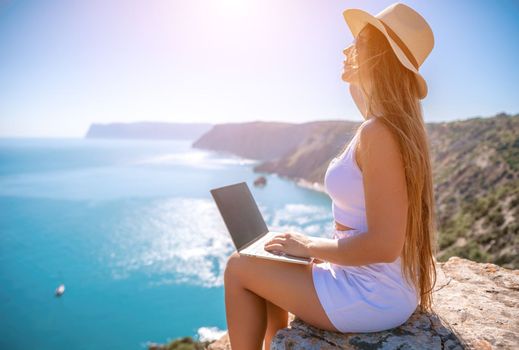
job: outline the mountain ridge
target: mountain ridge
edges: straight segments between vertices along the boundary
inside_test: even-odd
[[[490,262],[510,268],[519,268],[519,114],[512,115],[500,113],[491,117],[476,117],[446,122],[426,123],[431,156],[439,238],[439,259],[443,261],[454,255],[480,262]],[[285,123],[276,124],[274,129],[271,122],[218,124],[194,142],[192,147],[218,151],[226,151],[237,155],[262,161],[252,169],[259,173],[274,173],[323,192],[324,175],[329,162],[345,148],[361,122],[332,120],[297,124]]]

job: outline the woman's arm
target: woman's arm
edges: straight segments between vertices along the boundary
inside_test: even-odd
[[[328,261],[344,265],[362,265],[372,263],[394,261],[400,254],[404,243],[408,208],[406,182],[403,162],[397,141],[386,125],[379,121],[372,119],[365,123],[360,133],[358,148],[359,165],[362,169],[364,188],[367,220],[369,231],[358,235],[337,240],[329,239],[312,240],[309,246],[309,255]]]
[[[375,120],[370,120],[364,124],[360,134],[359,144],[357,145],[359,160],[359,164],[362,168],[367,220],[369,231],[350,237],[338,239],[320,238],[304,238],[289,234],[272,239],[267,246],[275,250],[281,250],[290,253],[314,257],[318,259],[342,265],[361,265],[374,263],[394,261],[400,254],[404,243],[408,209],[406,181],[403,162],[396,139],[383,123]]]
[[[354,266],[385,262],[391,262],[395,260],[397,256],[392,255],[381,245],[376,245],[376,239],[368,232],[356,236],[337,239],[333,239],[325,238],[317,240],[312,239],[312,241],[308,247],[308,255],[324,261],[328,261],[336,264]]]

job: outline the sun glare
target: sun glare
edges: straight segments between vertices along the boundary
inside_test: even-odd
[[[223,12],[229,15],[242,15],[246,13],[249,8],[252,1],[253,0],[221,0],[218,2],[219,6]]]

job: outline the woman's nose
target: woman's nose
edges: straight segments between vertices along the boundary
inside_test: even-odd
[[[350,45],[343,50],[343,54],[346,55],[347,55],[349,51],[353,48],[354,44],[352,44]]]

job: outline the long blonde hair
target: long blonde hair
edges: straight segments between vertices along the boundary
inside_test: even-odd
[[[366,39],[366,44],[361,47],[361,52],[353,53],[353,59],[358,68],[359,77],[364,77],[358,81],[366,99],[367,115],[372,115],[389,127],[398,141],[404,164],[409,205],[408,209],[406,235],[402,253],[402,272],[406,279],[414,284],[420,295],[420,310],[425,311],[431,310],[432,298],[432,290],[436,282],[435,258],[436,246],[436,217],[428,139],[422,114],[421,102],[418,96],[418,89],[414,73],[404,67],[393,52],[386,38],[378,29],[369,24],[363,28],[362,33]],[[369,94],[366,88],[365,81],[366,76],[370,84]]]

